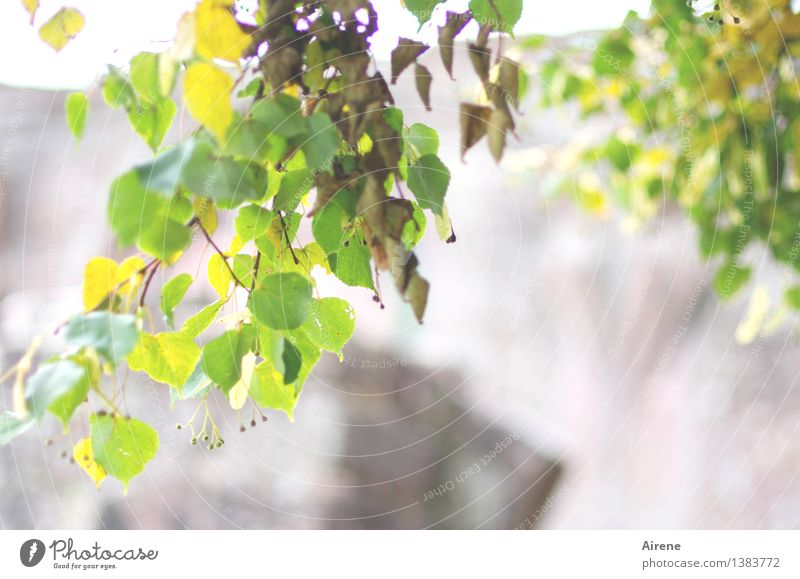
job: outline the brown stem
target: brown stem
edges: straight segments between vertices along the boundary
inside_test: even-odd
[[[150,271],[147,277],[140,297],[139,306],[140,308],[144,306],[145,299],[149,288],[153,278],[160,264],[160,260],[156,260],[152,263],[156,264]]]
[[[199,220],[195,222],[195,224],[203,234],[208,242],[220,256],[227,269],[237,284],[249,292],[250,290],[236,275],[227,260],[227,256],[222,251],[216,244],[202,225]]]
[[[259,268],[261,256],[261,252],[257,250],[257,252],[253,269],[252,280],[251,279],[250,293],[254,290]]]
[[[281,222],[282,228],[287,245],[290,252],[293,258],[295,265],[298,265],[300,262],[293,250],[288,234],[288,229],[282,213],[278,211],[278,215]]]

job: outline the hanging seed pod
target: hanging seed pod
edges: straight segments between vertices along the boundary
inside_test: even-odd
[[[391,53],[391,74],[392,76],[391,83],[395,84],[400,74],[423,53],[428,50],[429,47],[423,43],[406,38],[400,38],[398,45]]]
[[[416,87],[419,95],[424,104],[427,111],[431,111],[430,98],[430,91],[432,80],[432,76],[429,70],[424,66],[417,63],[415,67],[416,83]]]
[[[448,11],[446,15],[446,21],[444,25],[439,27],[438,42],[442,63],[452,80],[453,53],[454,49],[453,43],[455,38],[472,18],[469,12],[459,13]]]

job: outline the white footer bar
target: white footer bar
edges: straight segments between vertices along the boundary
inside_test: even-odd
[[[4,531],[0,533],[0,577],[26,578],[95,576],[112,578],[175,577],[288,577],[408,578],[425,577],[570,577],[651,577],[800,578],[800,531],[411,531]]]

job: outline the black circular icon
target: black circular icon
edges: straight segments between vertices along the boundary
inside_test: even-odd
[[[33,567],[40,563],[45,554],[45,545],[41,540],[35,539],[29,539],[23,543],[20,549],[20,559],[23,565],[27,567]]]

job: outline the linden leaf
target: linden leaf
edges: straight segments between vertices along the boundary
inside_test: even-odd
[[[428,46],[420,42],[410,39],[401,37],[398,42],[398,46],[394,48],[391,54],[391,83],[395,84],[400,74],[423,53],[428,50]]]
[[[342,299],[329,297],[330,298],[315,299],[311,301],[308,307],[308,315],[302,326],[303,329],[310,340],[319,347],[335,353],[342,359],[342,348],[352,335],[355,328],[355,313],[349,303]]]
[[[177,111],[177,106],[171,98],[161,98],[138,106],[130,106],[128,112],[128,119],[135,131],[148,145],[153,151],[157,151],[167,132]]]
[[[193,280],[192,276],[187,273],[183,273],[174,277],[164,284],[161,291],[161,306],[162,312],[168,325],[172,328],[174,310],[183,299]]]
[[[82,137],[85,129],[89,108],[89,103],[85,94],[81,92],[77,92],[69,94],[66,100],[65,105],[67,122],[71,132],[79,141]]]
[[[469,12],[459,13],[448,11],[446,15],[446,21],[445,25],[439,27],[438,42],[442,62],[451,79],[453,78],[452,72],[454,45],[454,39],[461,31],[471,19]]]
[[[135,371],[144,371],[153,379],[179,389],[190,377],[200,357],[200,348],[196,345],[191,337],[179,332],[165,332],[154,335],[143,333],[137,346],[127,357],[129,366]]]
[[[146,463],[155,456],[159,443],[158,434],[152,427],[136,419],[104,414],[94,414],[89,418],[91,445],[94,461],[109,475],[121,481],[126,493],[131,480],[142,472]]]
[[[202,62],[196,62],[189,66],[184,79],[184,100],[191,115],[198,121],[207,127],[217,138],[221,144],[225,141],[226,132],[233,118],[233,109],[231,103],[231,94],[235,81],[225,72],[213,64]]]
[[[431,111],[430,98],[430,90],[433,77],[428,69],[424,66],[417,63],[415,67],[415,73],[416,87],[419,95],[424,104],[427,111]]]
[[[139,337],[139,332],[134,315],[117,315],[106,312],[94,312],[73,317],[66,328],[65,339],[69,344],[79,347],[91,347],[95,349],[111,364],[115,364],[124,357],[135,347]]]
[[[39,6],[39,0],[22,0],[22,3],[25,9],[28,13],[30,17],[30,23],[32,26],[34,21],[36,12]]]
[[[232,278],[230,271],[224,262],[224,258],[217,253],[213,253],[208,261],[208,280],[210,284],[219,296],[222,301],[226,301]]]
[[[506,33],[511,34],[514,26],[521,17],[523,5],[523,0],[470,0],[469,7],[475,20],[483,26],[491,26],[492,29]]]
[[[251,42],[250,36],[242,31],[230,8],[233,4],[233,0],[203,0],[197,7],[195,14],[195,30],[194,34],[197,52],[202,56],[208,59],[218,58],[232,62],[237,62],[244,54]]]
[[[436,155],[424,155],[415,164],[408,166],[408,186],[414,194],[420,207],[431,210],[436,214],[443,213],[444,198],[450,182],[450,171]]]
[[[107,475],[106,471],[100,465],[95,462],[92,447],[92,442],[90,436],[80,440],[73,448],[73,457],[75,461],[90,477],[98,488]]]
[[[185,321],[181,328],[181,332],[192,338],[196,337],[204,331],[213,321],[216,317],[223,304],[223,301],[217,301],[206,306]]]
[[[39,33],[40,38],[57,52],[64,48],[70,40],[72,40],[83,29],[85,21],[82,13],[75,9],[65,7],[60,9],[57,13],[41,26]]]
[[[297,402],[298,393],[294,385],[284,383],[282,374],[276,370],[270,362],[266,361],[256,366],[249,393],[255,402],[260,406],[283,411],[288,417],[290,421],[294,421],[293,416],[293,410]]]
[[[294,273],[274,273],[261,278],[259,287],[251,293],[249,304],[250,309],[257,320],[270,328],[281,330],[297,328],[302,324],[308,313],[308,304],[311,298],[311,286],[308,280],[300,274]]]
[[[117,262],[105,257],[94,257],[86,265],[84,269],[83,301],[85,310],[90,311],[94,309],[100,305],[114,288],[114,282],[118,267]]]
[[[202,350],[201,361],[202,368],[205,374],[227,395],[230,390],[242,377],[242,360],[251,350],[256,337],[254,328],[250,326],[244,326],[238,330],[231,330],[206,344]]]
[[[28,430],[35,422],[34,418],[30,415],[20,419],[14,412],[7,411],[0,414],[0,445],[6,444],[14,438]]]
[[[73,389],[80,386],[80,382],[86,378],[86,372],[82,366],[70,360],[57,360],[57,361],[42,365],[28,380],[25,386],[26,405],[30,413],[37,418],[41,417],[53,403]]]
[[[218,223],[216,209],[214,200],[209,197],[198,196],[193,199],[192,204],[194,213],[204,230],[211,236],[216,231]]]
[[[465,153],[485,135],[487,131],[487,124],[492,111],[490,107],[476,105],[463,102],[460,106],[461,151],[461,157],[463,162]]]

